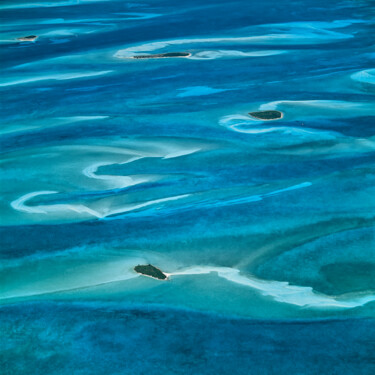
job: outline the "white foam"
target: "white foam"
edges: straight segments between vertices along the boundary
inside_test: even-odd
[[[361,306],[369,302],[375,301],[375,294],[365,294],[354,297],[348,296],[340,298],[319,293],[316,292],[310,287],[292,285],[286,282],[262,280],[251,276],[243,276],[238,269],[223,267],[198,266],[169,274],[172,276],[208,274],[212,272],[217,272],[218,276],[234,283],[247,286],[258,291],[264,296],[268,296],[278,302],[295,305],[300,307],[317,308],[353,308]]]

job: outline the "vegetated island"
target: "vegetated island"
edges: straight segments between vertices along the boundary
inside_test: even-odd
[[[134,269],[136,272],[141,274],[145,276],[151,277],[160,280],[167,280],[168,276],[159,269],[150,264],[146,265],[137,265]]]
[[[137,59],[143,59],[162,58],[170,58],[187,57],[191,56],[191,53],[183,52],[169,52],[171,53],[167,53],[148,55],[138,55],[132,56],[132,58]]]
[[[267,120],[265,121],[273,120],[277,120],[283,118],[283,113],[279,111],[273,110],[269,110],[265,111],[260,111],[250,112],[249,115],[257,119],[262,120]]]
[[[28,36],[17,38],[18,41],[25,41],[32,42],[36,40],[39,37],[35,35],[32,35]]]

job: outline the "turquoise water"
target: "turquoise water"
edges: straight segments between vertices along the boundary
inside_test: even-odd
[[[375,217],[374,22],[375,10],[372,1],[311,1],[181,1],[124,2],[119,0],[47,1],[1,1],[1,95],[0,256],[0,362],[5,374],[341,374],[371,374],[375,372]],[[171,275],[167,282],[139,276],[133,266],[150,263]],[[258,121],[247,114],[259,110],[281,110],[283,118],[276,121]],[[188,51],[186,58],[136,59],[132,56]],[[16,41],[30,34],[39,37],[33,42]]]

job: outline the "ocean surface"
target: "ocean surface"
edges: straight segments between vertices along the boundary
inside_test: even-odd
[[[375,369],[375,2],[370,0],[270,0],[160,1],[83,0],[2,0],[0,4],[1,98],[0,253],[0,370],[1,374],[104,375],[274,375],[374,375]],[[171,275],[167,282],[136,274],[135,265],[150,263]],[[249,112],[266,110],[282,111],[283,119],[266,122],[249,116]],[[189,52],[189,57],[137,59],[133,56],[168,53]],[[33,41],[16,40],[31,35],[39,37]]]

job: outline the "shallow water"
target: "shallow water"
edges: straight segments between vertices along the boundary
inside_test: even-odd
[[[0,5],[2,25],[0,43],[2,62],[0,93],[2,99],[0,233],[1,362],[6,374],[23,374],[33,367],[36,374],[161,374],[370,374],[374,372],[375,264],[375,166],[374,5],[368,1],[333,0],[328,8],[323,1],[254,2],[244,1],[186,2],[154,1],[129,3],[115,0],[47,1],[4,1]],[[166,283],[135,274],[134,265],[151,263],[172,275]],[[247,115],[258,110],[281,110],[283,119],[263,122]],[[135,55],[189,52],[185,58],[131,59]],[[18,42],[16,38],[37,34],[35,42]]]

